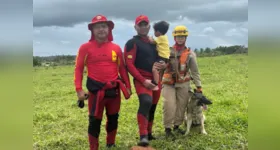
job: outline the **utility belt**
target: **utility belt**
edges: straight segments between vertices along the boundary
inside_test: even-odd
[[[96,95],[99,91],[104,90],[104,97],[109,98],[114,98],[118,96],[118,93],[119,87],[118,83],[114,82],[110,82],[106,83],[99,82],[88,77],[87,80],[86,86],[88,90],[89,91],[94,94]]]
[[[174,85],[176,83],[182,83],[187,82],[191,80],[191,77],[187,76],[186,77],[186,73],[179,73],[179,75],[176,74],[176,72],[167,72],[169,73],[164,73],[162,80],[162,84],[168,84],[172,85],[172,84]]]
[[[123,94],[126,99],[129,99],[130,96],[125,86],[120,78],[116,79],[116,80],[105,83],[99,82],[88,77],[87,80],[86,86],[88,90],[89,91],[94,94],[97,95],[101,92],[101,96],[100,98],[104,97],[109,98],[114,98],[118,96],[119,96],[119,92],[120,88]]]

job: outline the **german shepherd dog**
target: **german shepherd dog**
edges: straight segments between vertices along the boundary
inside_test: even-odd
[[[205,105],[209,105],[213,103],[212,102],[206,98],[203,94],[196,91],[196,89],[194,89],[194,92],[190,91],[189,90],[190,98],[187,107],[186,113],[187,112],[185,119],[185,124],[187,127],[187,129],[185,135],[188,135],[190,131],[191,126],[199,126],[200,128],[200,133],[205,134],[206,136],[207,132],[205,130],[204,125],[205,117],[203,113],[203,108],[205,109],[208,107]]]

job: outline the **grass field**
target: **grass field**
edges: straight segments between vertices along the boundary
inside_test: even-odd
[[[248,149],[248,59],[248,55],[229,55],[226,56],[198,58],[204,92],[204,94],[213,101],[213,105],[210,105],[205,113],[207,120],[205,127],[208,135],[201,135],[193,132],[188,136],[178,136],[177,141],[167,141],[164,137],[164,129],[162,123],[162,97],[156,111],[153,131],[158,140],[151,142],[151,145],[158,150],[174,150],[195,149],[200,150],[205,149],[210,150],[223,149],[227,150],[232,149]],[[73,76],[74,66],[63,66],[54,68],[40,68],[34,69],[33,80],[34,93],[33,104],[34,111],[33,116],[33,149],[47,149],[51,150],[60,149],[75,150],[88,149],[88,144],[87,129],[88,123],[87,108],[81,109],[76,106],[76,95],[73,84]],[[128,149],[138,142],[138,129],[136,117],[138,106],[138,100],[133,87],[133,95],[128,101],[123,100],[121,106],[118,133],[116,139],[117,149],[123,150]],[[105,138],[106,134],[105,127],[105,114],[101,127],[100,142],[100,149],[105,149]]]

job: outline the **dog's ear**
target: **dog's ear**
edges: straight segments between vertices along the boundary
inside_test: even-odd
[[[203,97],[201,100],[202,103],[207,105],[211,105],[213,103],[211,101],[204,96]]]

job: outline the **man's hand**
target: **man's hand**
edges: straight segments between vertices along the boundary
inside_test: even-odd
[[[82,90],[81,90],[77,92],[78,100],[84,100],[88,98],[88,94],[86,93]]]
[[[155,87],[157,86],[153,84],[152,84],[151,80],[146,79],[143,84],[146,88],[151,90],[152,89]]]
[[[164,62],[158,63],[160,62],[155,62],[155,68],[159,70],[162,70],[166,68],[167,64]]]
[[[149,37],[149,39],[150,43],[155,44],[155,42],[153,38],[151,37]]]

